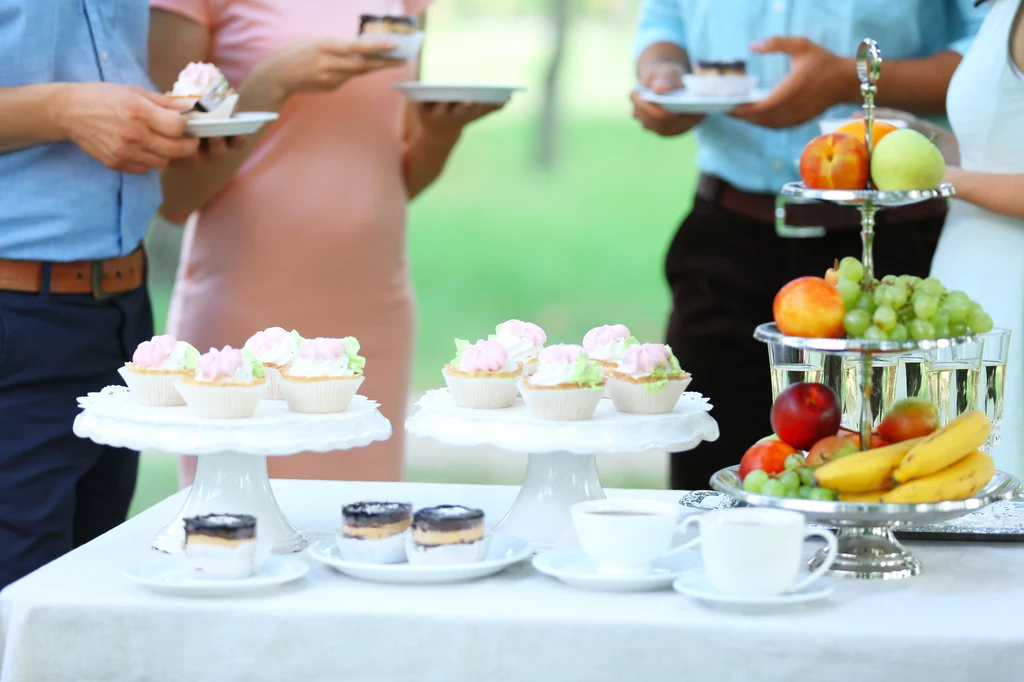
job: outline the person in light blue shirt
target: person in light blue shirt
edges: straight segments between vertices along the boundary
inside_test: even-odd
[[[71,429],[77,410],[76,397],[121,382],[117,372],[138,345],[153,334],[153,320],[145,280],[145,261],[140,245],[161,197],[158,170],[176,160],[194,160],[199,141],[182,137],[186,124],[178,105],[153,91],[145,70],[149,8],[146,0],[0,0],[0,435],[0,583],[2,587],[123,521],[134,489],[138,454],[75,438]]]
[[[819,134],[820,118],[848,118],[862,102],[854,56],[863,37],[876,39],[884,55],[877,104],[942,117],[948,83],[988,9],[964,0],[642,0],[635,43],[637,82],[661,94],[680,88],[691,63],[744,61],[746,70],[768,94],[762,100],[738,106],[730,115],[674,115],[632,93],[634,115],[646,129],[666,137],[694,131],[698,142],[697,161],[701,174],[692,210],[680,226],[666,257],[666,273],[674,300],[666,337],[684,366],[695,374],[694,388],[711,397],[722,434],[717,442],[703,445],[696,453],[672,457],[673,488],[705,488],[713,471],[738,461],[748,447],[769,432],[770,385],[764,348],[750,337],[757,324],[772,320],[772,300],[780,287],[800,275],[822,275],[837,257],[860,255],[859,216],[854,209],[823,204],[786,206],[783,228],[776,232],[775,197],[785,183],[799,180],[798,159],[806,143]],[[935,201],[880,213],[874,249],[877,273],[927,275],[946,209],[945,201]],[[819,228],[798,233],[816,238],[786,239],[786,226]]]

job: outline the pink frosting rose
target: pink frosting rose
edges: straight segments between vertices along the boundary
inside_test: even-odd
[[[222,76],[221,71],[213,64],[201,62],[190,62],[182,71],[178,78],[183,77],[196,85],[199,89],[208,89],[220,80]]]
[[[547,340],[546,333],[538,325],[531,323],[515,319],[511,319],[500,325],[502,332],[522,338],[526,339],[531,342],[534,346],[542,346]]]
[[[461,352],[461,360],[458,369],[469,372],[494,372],[505,371],[508,363],[508,352],[498,341],[479,340],[474,345],[464,348]]]
[[[596,350],[598,347],[621,341],[631,336],[630,330],[625,325],[619,324],[613,325],[605,325],[590,330],[585,336],[583,340],[583,346],[588,352]]]
[[[226,346],[220,350],[213,348],[207,353],[200,357],[197,367],[197,379],[212,381],[231,378],[235,376],[245,360],[240,350]]]
[[[570,344],[556,344],[545,348],[539,354],[538,359],[540,363],[551,364],[570,364],[575,363],[578,359],[580,354],[585,354],[584,348],[578,345]]]
[[[160,335],[154,337],[149,341],[142,342],[135,351],[132,358],[132,362],[141,369],[149,369],[158,368],[170,356],[177,344],[177,340],[172,335]]]
[[[346,355],[346,350],[344,344],[341,339],[333,338],[318,337],[313,339],[305,339],[302,343],[299,349],[299,356],[308,360],[332,360]]]
[[[256,332],[245,344],[246,347],[255,352],[262,350],[268,350],[284,342],[288,335],[287,331],[280,327],[272,327],[262,331]]]
[[[673,371],[670,361],[671,353],[667,345],[661,344],[642,344],[630,346],[626,351],[622,360],[617,370],[625,374],[649,375],[656,369],[661,369],[667,371]]]

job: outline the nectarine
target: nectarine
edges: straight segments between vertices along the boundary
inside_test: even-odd
[[[851,121],[837,128],[834,133],[851,135],[855,137],[866,144],[866,127],[864,119]],[[898,130],[896,126],[888,122],[875,120],[872,126],[872,144],[875,145],[886,135],[891,132]]]
[[[792,281],[781,288],[774,299],[773,308],[774,319],[781,333],[792,336],[819,338],[841,338],[845,333],[843,322],[845,311],[844,301],[837,289],[821,278],[806,276]]]
[[[813,189],[830,189],[857,190],[866,189],[870,175],[870,157],[866,144],[855,136],[835,133],[817,136],[807,143],[801,154],[799,165],[800,176],[806,187]]]

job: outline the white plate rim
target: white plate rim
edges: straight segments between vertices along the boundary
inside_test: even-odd
[[[236,113],[232,116],[227,118],[203,119],[191,119],[186,123],[189,127],[194,126],[207,127],[215,125],[226,125],[232,123],[264,123],[276,120],[280,117],[279,113],[269,112],[241,111]]]
[[[715,96],[711,97],[688,94],[686,90],[673,91],[680,94],[666,93],[660,94],[641,87],[636,89],[642,100],[656,104],[667,106],[684,106],[695,110],[702,107],[709,108],[718,108],[753,103],[763,100],[770,94],[770,90],[758,88],[752,89],[748,94],[741,96]]]
[[[336,546],[333,538],[322,538],[311,544],[307,550],[308,555],[319,562],[348,575],[350,570],[366,575],[367,571],[390,576],[409,575],[446,577],[466,573],[475,575],[479,571],[492,569],[496,571],[523,561],[533,553],[529,542],[515,536],[499,533],[491,533],[491,549],[497,537],[522,546],[511,555],[497,558],[459,564],[424,565],[414,566],[406,562],[390,564],[374,564],[338,559],[329,555],[329,549]]]
[[[284,585],[302,579],[309,572],[309,564],[295,556],[273,555],[268,556],[262,568],[253,575],[243,579],[192,579],[187,582],[170,583],[149,579],[142,575],[139,569],[145,563],[159,564],[185,560],[179,555],[166,555],[159,559],[150,558],[137,561],[124,568],[122,572],[124,577],[136,584],[160,592],[172,592],[177,594],[190,593],[227,593],[263,590]],[[289,570],[292,572],[270,576],[258,575],[266,566],[266,562],[279,563],[279,570]]]
[[[407,91],[443,89],[448,90],[480,90],[508,92],[509,93],[521,92],[525,90],[525,86],[518,86],[464,82],[466,83],[446,82],[429,83],[420,81],[407,81],[391,84],[392,88],[399,90]]]
[[[680,570],[660,573],[655,572],[627,575],[583,573],[561,570],[554,566],[553,562],[564,556],[569,557],[584,553],[579,547],[564,547],[550,550],[537,554],[531,562],[534,569],[543,574],[564,581],[599,583],[619,583],[623,585],[646,585],[663,584],[668,585],[683,575],[693,570],[692,565]]]
[[[703,602],[740,605],[745,606],[780,606],[805,603],[822,600],[832,595],[835,591],[835,586],[823,581],[820,585],[811,584],[798,592],[771,596],[755,596],[733,595],[710,591],[706,589],[692,587],[689,581],[695,578],[706,580],[704,568],[700,567],[687,572],[674,580],[672,586],[675,591]]]

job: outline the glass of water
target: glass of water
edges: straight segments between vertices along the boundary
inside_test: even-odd
[[[875,356],[873,359],[871,380],[872,384],[870,397],[873,427],[877,426],[896,398],[897,373],[898,367],[897,358],[892,356]],[[858,374],[861,362],[860,358],[842,358],[842,390],[840,394],[842,401],[842,427],[860,432],[860,423],[862,393]]]
[[[927,397],[927,386],[924,371],[924,352],[917,351],[899,356],[897,392],[897,398],[914,397]]]
[[[979,337],[983,341],[981,382],[980,393],[983,410],[991,422],[990,437],[982,449],[988,453],[1000,443],[1000,426],[1003,410],[1003,397],[1005,385],[1005,374],[1010,344],[1010,330],[997,328]]]
[[[978,408],[980,395],[980,378],[984,342],[980,339],[955,344],[945,348],[925,352],[924,357],[925,378],[927,395],[936,408],[940,425],[944,425],[961,414]]]
[[[824,354],[820,352],[793,348],[780,344],[769,343],[768,348],[770,364],[773,402],[777,399],[778,395],[790,385],[802,382],[821,383],[824,375]]]

